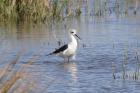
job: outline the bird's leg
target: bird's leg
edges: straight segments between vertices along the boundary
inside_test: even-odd
[[[64,58],[64,62],[66,62],[66,58]]]
[[[70,58],[68,56],[68,62],[70,62]]]

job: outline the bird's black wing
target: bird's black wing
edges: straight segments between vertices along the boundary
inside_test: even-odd
[[[51,53],[47,55],[49,55],[56,54],[62,52],[68,48],[68,45],[67,44],[63,46],[58,49],[57,49]]]

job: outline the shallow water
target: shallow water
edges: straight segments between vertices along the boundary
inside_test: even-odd
[[[0,68],[4,67],[10,60],[14,59],[16,55],[20,52],[22,52],[19,60],[15,67],[16,68],[23,64],[26,64],[34,55],[35,59],[31,65],[31,66],[27,67],[26,71],[30,74],[31,78],[28,80],[36,80],[35,84],[39,87],[30,92],[39,93],[47,93],[45,92],[52,93],[139,93],[140,89],[139,90],[140,85],[139,80],[133,80],[132,78],[124,80],[121,78],[122,74],[122,63],[124,59],[125,52],[127,51],[128,59],[128,68],[127,66],[128,71],[134,71],[136,64],[135,54],[135,50],[138,50],[139,55],[140,39],[140,23],[139,18],[113,18],[113,20],[109,18],[103,19],[94,18],[90,17],[87,20],[85,16],[78,19],[76,18],[67,19],[60,24],[54,25],[50,28],[48,28],[44,25],[38,26],[31,26],[30,29],[24,29],[20,24],[17,28],[13,27],[12,29],[1,27],[0,31],[1,41],[0,52],[1,60]],[[56,56],[50,56],[48,57],[45,55],[52,51],[59,46],[57,41],[59,40],[63,42],[61,44],[69,41],[68,37],[67,29],[74,28],[78,29],[78,34],[83,39],[79,43],[79,45],[77,53],[76,60],[69,63],[64,63],[62,59]],[[112,63],[116,64],[116,73],[120,73],[118,77],[117,75],[115,81],[112,76]]]
[[[37,86],[30,93],[140,93],[140,84],[139,80],[135,80],[131,77],[125,80],[122,79],[122,63],[124,62],[125,56],[123,55],[127,55],[128,59],[127,71],[135,71],[137,61],[135,55],[137,50],[139,56],[140,46],[140,17],[135,15],[134,16],[120,17],[119,18],[112,14],[108,17],[103,17],[83,16],[83,15],[77,18],[68,18],[61,22],[56,24],[52,24],[51,26],[46,26],[45,24],[39,25],[20,24],[18,25],[8,26],[0,25],[0,44],[1,42],[0,51],[0,58],[1,56],[0,64],[0,68],[2,68],[14,59],[16,55],[21,55],[20,59],[19,59],[17,65],[16,63],[15,69],[19,68],[22,65],[28,63],[30,59],[34,58],[32,64],[26,68],[26,72],[30,75],[28,79],[29,81],[33,80]],[[69,41],[68,34],[68,28],[74,28],[78,30],[78,35],[83,39],[79,43],[76,59],[68,63],[64,63],[63,59],[56,56],[51,56],[47,57],[46,55],[52,51],[59,46],[58,41],[61,41],[61,46]],[[113,79],[112,74],[112,62],[116,67],[115,71],[116,79]]]

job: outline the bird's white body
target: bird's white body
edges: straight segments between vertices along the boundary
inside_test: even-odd
[[[68,45],[68,48],[62,52],[61,51],[58,55],[61,57],[66,58],[71,58],[75,55],[77,48],[77,42],[76,38],[72,35],[69,37],[71,37],[71,41]]]

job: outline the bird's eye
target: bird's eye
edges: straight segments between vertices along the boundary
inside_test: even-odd
[[[70,32],[73,33],[75,32]]]

